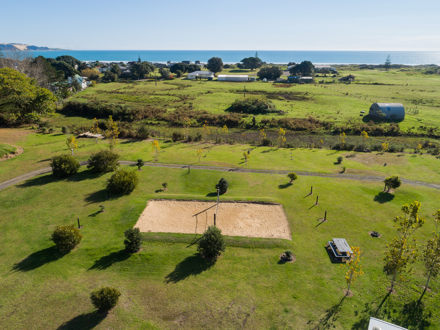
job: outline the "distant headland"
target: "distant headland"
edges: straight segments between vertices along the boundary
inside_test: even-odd
[[[0,51],[42,51],[59,50],[63,50],[59,48],[39,47],[41,46],[30,45],[19,43],[0,43]]]

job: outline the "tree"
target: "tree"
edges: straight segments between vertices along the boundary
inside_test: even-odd
[[[13,69],[3,67],[0,71],[0,124],[13,125],[37,121],[39,116],[54,111],[56,98],[49,90],[39,87],[36,82],[25,75]]]
[[[74,150],[78,148],[78,145],[75,136],[72,135],[66,139],[66,144],[70,151],[72,156],[74,154]]]
[[[117,143],[117,139],[119,135],[120,134],[119,129],[117,122],[114,121],[111,115],[109,117],[107,126],[108,128],[105,133],[106,137],[110,139],[110,149],[113,149],[114,147]]]
[[[261,67],[263,64],[263,63],[260,58],[256,57],[248,57],[241,60],[242,64],[242,65],[245,69],[249,69],[254,70],[257,68]]]
[[[87,167],[93,171],[93,172],[102,173],[114,171],[118,167],[118,163],[119,155],[109,150],[102,150],[90,156]]]
[[[107,189],[110,194],[118,195],[131,193],[137,185],[139,181],[138,176],[136,172],[132,170],[123,169],[119,169],[111,176],[107,183]]]
[[[107,70],[104,74],[103,78],[102,79],[103,82],[114,82],[118,80],[118,75],[115,73],[109,70]]]
[[[403,216],[397,216],[394,220],[395,225],[397,228],[398,236],[392,240],[392,242],[387,245],[387,249],[384,260],[384,271],[386,274],[391,276],[391,281],[390,292],[392,292],[398,275],[406,271],[409,264],[413,263],[416,258],[416,245],[415,240],[410,240],[413,233],[424,224],[424,219],[419,216],[419,212],[421,205],[417,200],[412,203],[403,205],[402,208]]]
[[[369,137],[368,133],[364,130],[361,132],[361,136],[364,144],[366,143],[366,141]]]
[[[86,77],[90,80],[97,80],[99,77],[99,71],[96,69],[86,68],[81,71],[81,75]]]
[[[171,73],[169,69],[165,68],[160,68],[159,71],[160,76],[161,74],[161,78],[166,80],[170,79],[171,75]]]
[[[131,228],[127,230],[124,233],[126,239],[124,240],[125,250],[130,253],[134,253],[139,251],[141,247],[141,236],[139,228]]]
[[[246,165],[247,165],[249,160],[251,156],[250,157],[250,153],[245,151],[244,153],[243,151],[243,157]]]
[[[311,61],[304,61],[299,64],[297,64],[289,69],[290,74],[294,75],[307,76],[311,76],[314,74],[315,70],[315,68]]]
[[[138,159],[136,165],[138,168],[138,170],[142,170],[141,169],[144,165],[144,161],[142,159]]]
[[[363,274],[361,267],[360,260],[360,256],[361,252],[359,247],[352,247],[353,252],[349,261],[345,262],[348,266],[347,273],[346,271],[345,277],[347,285],[347,288],[346,295],[350,295],[350,288],[352,284],[353,284],[357,277]]]
[[[388,55],[384,64],[384,66],[387,72],[390,69],[391,65],[391,59],[390,55]]]
[[[116,305],[121,294],[117,289],[109,287],[104,287],[92,292],[90,297],[93,305],[101,312],[107,313],[111,309]]]
[[[210,261],[215,261],[220,254],[225,251],[225,244],[223,236],[218,228],[214,226],[210,226],[205,232],[202,236],[198,242],[198,246],[197,250],[202,257]]]
[[[281,147],[285,144],[286,140],[286,136],[285,138],[286,131],[281,127],[280,126],[278,133],[278,141],[279,147]]]
[[[73,156],[69,155],[60,155],[52,158],[51,163],[52,171],[54,176],[57,177],[63,178],[77,173],[78,169],[80,168],[80,164],[78,160],[76,160]]]
[[[401,186],[401,181],[399,177],[397,176],[393,176],[386,178],[384,181],[385,186],[384,187],[384,192],[385,190],[388,194],[391,189],[396,189]]]
[[[142,79],[148,74],[152,72],[154,72],[154,67],[151,63],[147,62],[141,62],[137,61],[139,62],[131,62],[129,66],[132,78],[137,80]]]
[[[121,69],[119,65],[115,63],[113,63],[112,65],[111,63],[110,69],[105,72],[109,71],[117,75],[118,76],[120,76],[122,72],[121,73]]]
[[[207,65],[208,70],[209,70],[215,74],[222,71],[223,69],[223,63],[221,58],[217,57],[213,57],[208,60]]]
[[[58,226],[52,234],[51,238],[54,243],[59,251],[64,254],[70,252],[74,247],[80,243],[82,236],[77,228],[72,225],[68,225],[66,226]]]
[[[226,179],[222,178],[221,178],[217,184],[215,188],[218,189],[220,195],[221,195],[227,192],[228,187],[228,183]]]
[[[432,238],[428,240],[423,253],[423,260],[425,268],[426,281],[424,289],[419,299],[419,303],[421,301],[429,286],[429,281],[430,283],[431,278],[436,278],[440,272],[440,235],[437,231]]]
[[[158,140],[153,140],[152,143],[152,147],[155,157],[156,161],[157,160],[158,154],[160,151],[160,146]]]
[[[262,68],[261,68],[258,73],[258,77],[262,80],[264,79],[271,80],[275,80],[279,78],[282,74],[282,71],[279,66],[266,66]]]
[[[296,173],[292,172],[288,174],[288,178],[290,179],[290,183],[293,183],[293,181],[297,180],[298,177]]]

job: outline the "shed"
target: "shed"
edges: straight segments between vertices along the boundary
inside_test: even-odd
[[[400,121],[404,120],[405,114],[405,109],[401,103],[373,103],[370,108],[369,113],[370,116],[375,118],[391,120]]]
[[[388,322],[372,317],[370,317],[368,328],[368,330],[405,330],[407,329]]]
[[[249,81],[249,76],[247,75],[218,75],[218,81],[229,81],[240,82]]]
[[[193,71],[195,72],[188,73],[187,78],[191,80],[198,79],[196,78],[202,79],[206,79],[211,80],[214,78],[214,74],[212,72],[208,71]]]

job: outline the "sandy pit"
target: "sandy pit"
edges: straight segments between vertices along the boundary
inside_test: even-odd
[[[268,204],[237,202],[221,202],[218,207],[217,218],[216,224],[221,230],[224,235],[254,237],[291,239],[289,225],[282,206],[278,204]],[[135,228],[139,228],[141,232],[160,232],[194,234],[195,233],[202,234],[213,222],[214,215],[216,208],[216,202],[190,201],[162,200],[150,200],[136,223]]]

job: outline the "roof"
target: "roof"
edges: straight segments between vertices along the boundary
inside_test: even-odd
[[[248,78],[248,75],[218,75],[218,77],[226,78],[235,77]]]
[[[209,71],[195,71],[188,74],[204,75],[213,75],[213,73]]]
[[[387,107],[402,107],[404,106],[400,103],[376,103],[378,106],[382,108]]]
[[[385,321],[371,317],[370,316],[369,327],[368,325],[368,330],[406,330],[406,328],[401,327]]]
[[[309,76],[304,76],[306,77],[300,77],[300,79],[307,80],[313,80],[313,77]]]
[[[350,247],[345,239],[341,238],[333,238],[333,242],[338,250],[339,250],[339,252],[353,253]]]

